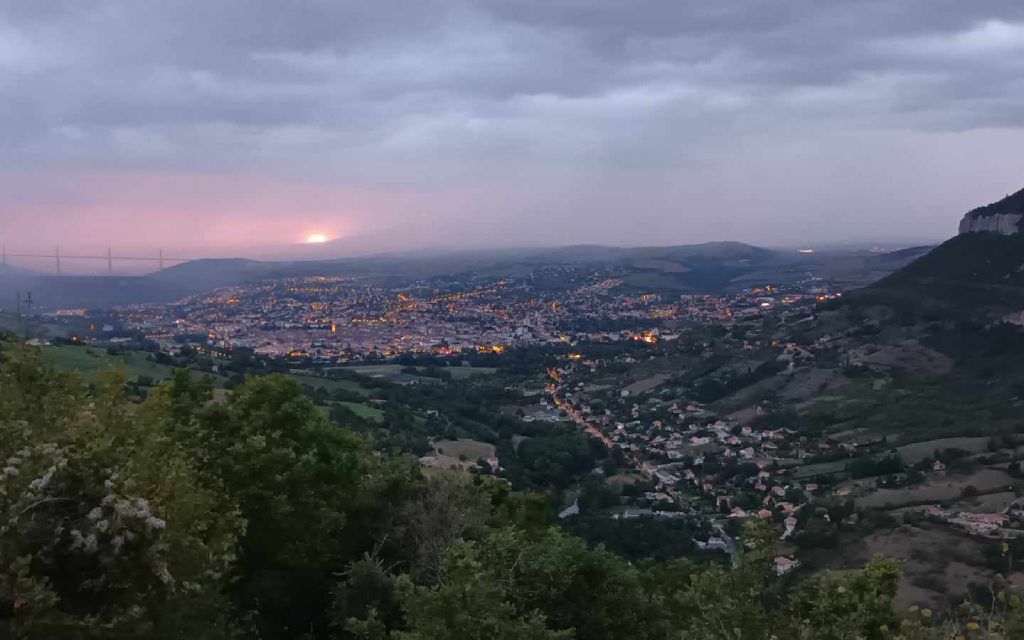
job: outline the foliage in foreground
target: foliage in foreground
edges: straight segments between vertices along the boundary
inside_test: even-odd
[[[569,639],[831,639],[1021,638],[1020,601],[1001,594],[990,611],[967,607],[941,626],[923,611],[902,619],[892,612],[900,565],[878,558],[860,572],[814,578],[792,587],[772,576],[774,532],[753,527],[743,535],[744,551],[736,566],[679,561],[633,564],[549,525],[550,507],[542,496],[513,494],[496,479],[424,478],[414,460],[381,457],[360,436],[330,423],[289,378],[271,376],[246,382],[224,403],[213,402],[209,385],[180,373],[140,404],[125,396],[123,380],[114,373],[90,389],[78,377],[45,370],[32,350],[7,347],[0,372],[0,638],[364,638],[370,640]]]

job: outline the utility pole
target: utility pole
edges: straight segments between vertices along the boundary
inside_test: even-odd
[[[25,319],[24,333],[24,337],[26,341],[30,339],[30,325],[32,314],[32,294],[29,290],[26,295],[26,307],[27,307]]]
[[[159,256],[158,260],[159,270],[163,270],[164,268],[164,264],[162,247],[159,250]]]
[[[108,275],[112,275],[113,271],[112,262],[112,247],[108,246],[107,258],[108,266]]]
[[[7,259],[6,244],[2,244],[2,261],[3,265],[7,265]]]
[[[16,293],[17,325],[16,333],[23,334],[22,329],[21,299],[21,294],[19,290]]]
[[[59,277],[61,274],[61,264],[60,249],[59,244],[56,248],[55,256],[56,262],[56,272]]]

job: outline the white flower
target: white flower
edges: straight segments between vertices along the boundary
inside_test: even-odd
[[[29,484],[29,489],[32,491],[37,492],[46,488],[51,482],[56,472],[56,467],[50,467],[43,476],[35,479]]]

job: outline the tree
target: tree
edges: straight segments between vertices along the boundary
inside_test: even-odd
[[[433,478],[421,484],[413,498],[405,501],[397,507],[392,521],[390,533],[395,556],[404,561],[406,569],[415,580],[429,584],[437,584],[441,581],[442,561],[448,549],[459,540],[475,538],[482,534],[491,509],[491,497],[481,485],[473,485],[456,475]]]
[[[36,352],[9,349],[0,368],[0,455],[5,461],[0,480],[0,630],[6,625],[14,637],[36,638],[135,637],[225,638],[231,633],[230,610],[221,594],[225,575],[235,558],[235,545],[243,525],[237,509],[219,485],[203,482],[189,454],[168,435],[171,411],[167,394],[155,394],[141,406],[132,406],[125,398],[123,377],[113,373],[103,378],[93,394],[76,375],[52,374],[41,367]]]
[[[862,570],[843,577],[837,577],[830,574],[803,584],[789,597],[780,627],[787,630],[778,637],[803,638],[821,640],[851,640],[855,638],[878,640],[888,636],[886,630],[898,628],[898,621],[893,613],[892,601],[896,593],[901,572],[900,564],[894,560],[877,557]]]
[[[359,533],[346,528],[349,513],[357,508],[364,483],[374,465],[367,443],[353,432],[330,423],[293,380],[280,374],[251,379],[234,391],[227,404],[212,404],[180,429],[191,436],[192,446],[210,476],[221,480],[238,502],[247,526],[240,543],[236,596],[251,620],[254,631],[264,637],[283,637],[325,625],[333,574],[340,571],[361,552],[353,549],[352,539]]]
[[[534,611],[522,616],[510,598],[509,586],[501,580],[495,580],[490,568],[467,543],[455,547],[445,560],[443,585],[433,588],[417,586],[407,577],[400,578],[397,588],[408,628],[390,633],[392,640],[556,640],[572,638],[571,632],[550,630],[541,612]],[[385,637],[379,625],[355,623],[349,627],[360,636],[368,639]]]
[[[431,638],[609,638],[644,637],[650,624],[649,605],[637,571],[619,558],[607,552],[590,550],[578,539],[553,528],[534,538],[515,528],[499,529],[480,542],[458,542],[445,555],[440,582],[434,586],[417,586],[407,578],[400,579],[398,594],[408,627],[391,635],[394,639]]]
[[[744,640],[748,638],[767,638],[772,627],[764,608],[766,592],[765,583],[774,556],[777,534],[771,525],[764,522],[750,522],[743,528],[742,551],[738,563],[732,568],[716,564],[702,569],[685,560],[674,561],[654,570],[652,588],[661,616],[659,627],[662,638],[674,634],[684,639],[731,640]]]

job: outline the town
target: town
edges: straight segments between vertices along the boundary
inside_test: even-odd
[[[286,372],[301,383],[332,418],[370,434],[381,444],[417,455],[425,468],[451,473],[497,476],[515,487],[549,491],[560,523],[591,541],[616,548],[618,534],[596,533],[608,521],[669,528],[672,553],[736,558],[743,524],[754,520],[772,524],[781,544],[775,572],[783,576],[804,566],[829,567],[839,560],[827,552],[851,537],[875,552],[890,552],[891,539],[878,536],[893,523],[925,528],[943,546],[960,534],[976,540],[1014,540],[1024,535],[1017,436],[951,425],[946,435],[930,423],[915,432],[913,422],[932,410],[885,402],[906,393],[904,370],[933,375],[950,370],[949,359],[917,340],[886,341],[875,335],[869,317],[853,330],[842,309],[843,293],[814,276],[789,287],[765,284],[711,294],[646,290],[628,286],[616,271],[557,265],[524,275],[450,276],[392,282],[356,277],[314,276],[268,280],[218,289],[168,304],[139,305],[98,312],[66,309],[50,317],[71,327],[68,338],[33,338],[48,353],[110,352],[140,367],[140,392],[166,375],[157,366],[185,367],[212,375],[217,387],[231,388],[253,373]],[[933,563],[923,562],[907,579],[934,584]],[[848,410],[866,397],[879,399],[858,413]],[[891,417],[903,426],[892,433],[880,422]]]
[[[782,291],[769,286],[743,290],[731,295],[664,294],[624,291],[621,280],[602,274],[554,266],[519,279],[508,277],[486,280],[478,278],[415,281],[401,287],[387,287],[348,277],[311,277],[263,282],[221,289],[167,305],[139,305],[117,311],[109,328],[140,332],[166,350],[178,350],[196,336],[212,347],[249,347],[257,353],[275,356],[304,356],[320,362],[346,362],[411,353],[450,355],[467,349],[499,351],[510,347],[561,343],[579,340],[601,341],[670,339],[689,322],[722,322],[835,296],[817,282],[803,289]],[[553,287],[547,282],[556,277],[566,285]]]

